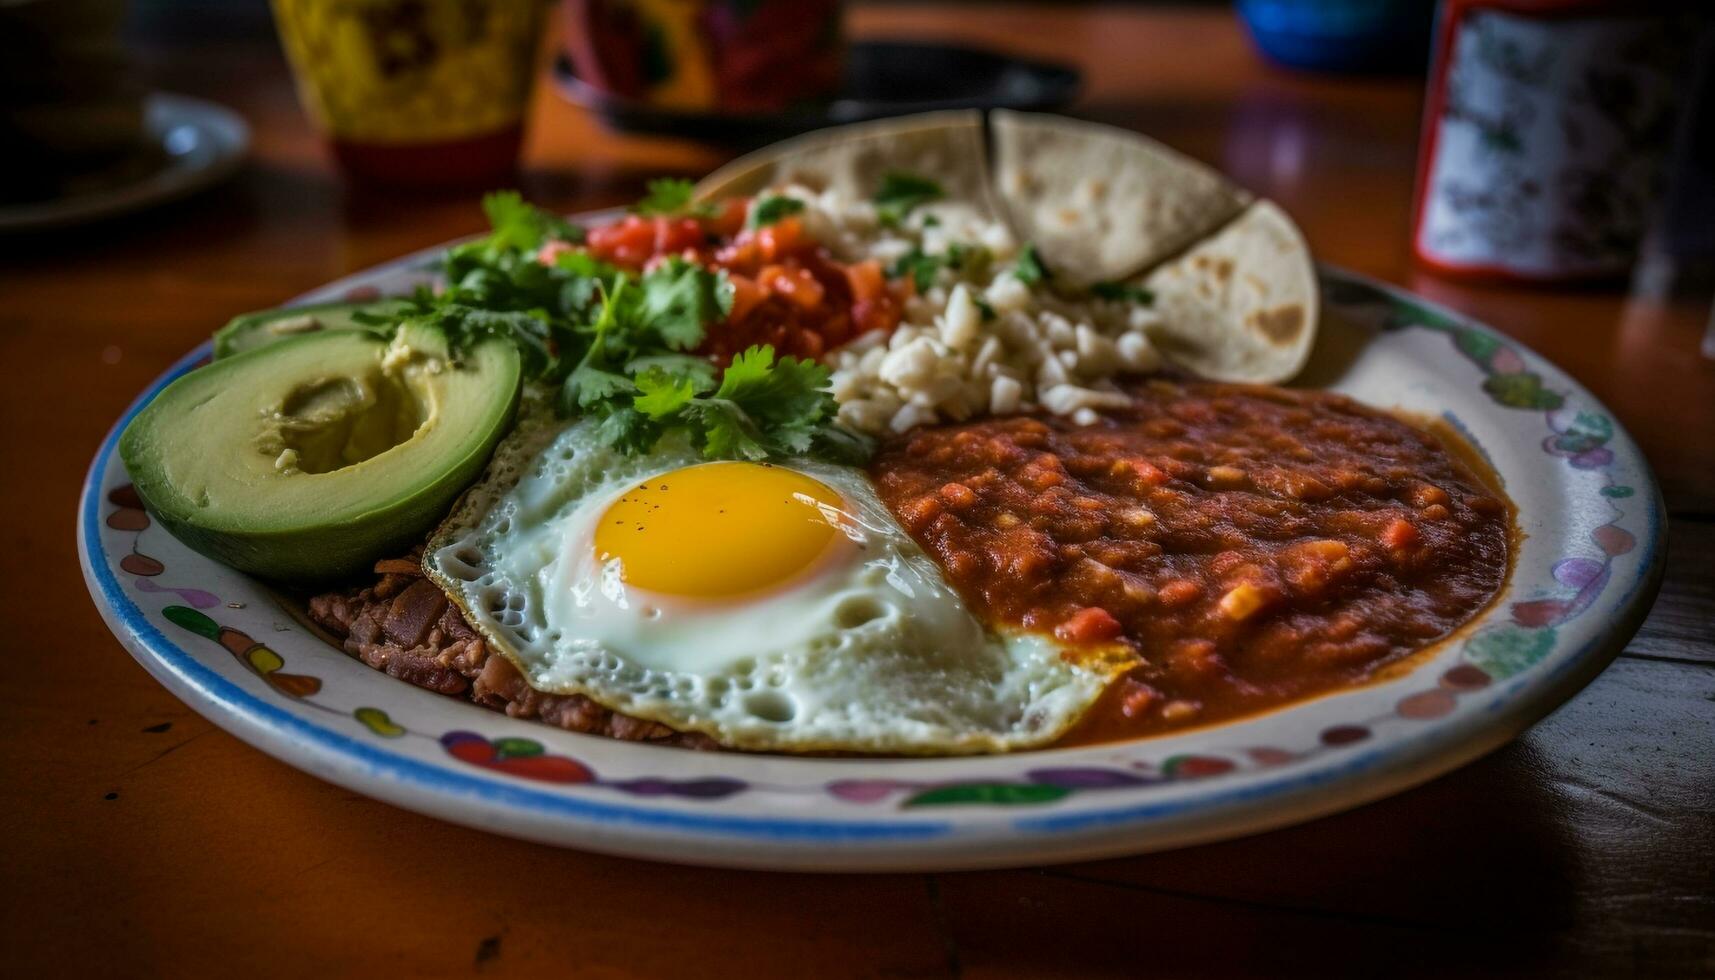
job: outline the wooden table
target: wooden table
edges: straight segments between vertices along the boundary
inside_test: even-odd
[[[1322,259],[1407,286],[1493,324],[1558,361],[1616,410],[1655,463],[1673,515],[1668,579],[1652,616],[1624,655],[1580,695],[1514,743],[1468,768],[1386,801],[1279,833],[1149,857],[1016,872],[842,877],[703,871],[562,851],[487,836],[375,803],[281,765],[214,728],[146,677],[108,633],[86,596],[73,553],[73,501],[103,431],[144,384],[233,313],[277,304],[328,279],[480,227],[473,198],[391,199],[345,192],[304,121],[273,40],[148,50],[162,86],[224,100],[255,125],[255,159],[233,183],[182,204],[74,233],[0,242],[0,446],[8,668],[0,676],[6,777],[0,787],[0,971],[45,975],[488,974],[891,976],[1088,974],[1439,973],[1465,963],[1484,973],[1686,976],[1715,969],[1715,365],[1696,353],[1709,301],[1656,305],[1605,292],[1455,286],[1412,267],[1406,241],[1421,82],[1300,78],[1261,66],[1227,13],[957,7],[855,9],[858,32],[968,39],[1082,63],[1088,78],[1077,112],[1149,132],[1223,168],[1295,213]],[[722,159],[706,148],[608,134],[544,86],[535,107],[525,190],[567,212],[627,202],[656,173],[698,174]]]

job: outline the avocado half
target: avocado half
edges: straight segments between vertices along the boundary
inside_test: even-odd
[[[391,341],[364,330],[314,332],[284,339],[194,370],[165,388],[127,426],[118,445],[136,490],[149,511],[178,539],[202,554],[261,577],[301,584],[323,582],[369,569],[378,558],[406,551],[443,517],[459,492],[481,473],[496,443],[510,426],[520,387],[520,360],[515,345],[503,339],[484,340],[453,359],[441,330],[406,324]]]
[[[367,303],[332,303],[273,309],[248,313],[235,317],[213,334],[214,358],[220,360],[292,337],[321,331],[362,330],[380,334],[391,329],[359,322],[356,314],[383,316],[400,312],[407,305],[405,300],[390,299]]]

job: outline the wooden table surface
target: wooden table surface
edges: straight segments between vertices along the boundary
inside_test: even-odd
[[[1668,577],[1654,612],[1625,653],[1586,690],[1514,743],[1455,773],[1383,802],[1288,830],[1156,856],[1014,872],[834,877],[697,870],[563,851],[483,835],[376,803],[288,768],[211,726],[149,679],[108,633],[83,588],[74,553],[73,501],[97,441],[136,391],[233,313],[273,305],[340,275],[479,228],[473,198],[405,199],[347,193],[300,113],[272,39],[146,50],[162,86],[223,100],[255,126],[254,159],[235,181],[187,202],[87,230],[0,241],[0,437],[8,669],[1,672],[0,973],[69,975],[492,974],[888,976],[1303,973],[1439,974],[1460,963],[1481,974],[1688,975],[1715,972],[1715,367],[1697,353],[1710,299],[1655,305],[1610,290],[1555,291],[1454,285],[1411,266],[1406,241],[1421,81],[1297,77],[1261,65],[1228,13],[964,6],[856,8],[858,33],[962,38],[1083,64],[1088,80],[1075,112],[1148,132],[1220,167],[1294,212],[1320,258],[1406,286],[1492,324],[1556,360],[1616,410],[1656,466],[1672,516]],[[650,175],[700,173],[723,159],[709,148],[612,135],[543,85],[533,113],[524,189],[539,201],[571,212],[630,201]]]

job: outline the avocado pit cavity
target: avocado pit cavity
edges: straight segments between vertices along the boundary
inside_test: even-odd
[[[427,395],[412,384],[413,372],[389,373],[378,368],[368,373],[317,378],[291,389],[282,403],[267,413],[256,443],[258,451],[273,459],[275,469],[283,474],[297,472],[313,474],[327,473],[366,461],[410,440],[430,417]]]

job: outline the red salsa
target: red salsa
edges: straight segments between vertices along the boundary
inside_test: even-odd
[[[709,268],[725,270],[734,290],[732,311],[720,329],[710,331],[700,351],[723,363],[748,347],[768,343],[780,354],[814,359],[868,331],[891,331],[899,324],[906,283],[890,283],[877,259],[843,264],[805,233],[801,219],[790,215],[760,228],[746,228],[748,198],[723,201],[716,213],[707,217],[629,215],[610,225],[588,229],[584,247],[593,257],[636,271],[669,256],[678,256]],[[545,258],[575,246],[558,243],[545,252]]]
[[[1249,714],[1363,680],[1458,627],[1484,608],[1508,574],[1511,531],[1509,506],[1475,471],[1433,435],[1336,394],[1255,386],[1151,381],[1136,388],[1134,405],[1085,428],[1062,418],[1020,416],[914,430],[885,443],[870,466],[881,496],[980,616],[1053,634],[1070,646],[1123,646],[1139,659],[1073,737],[1098,740],[1157,733]]]

